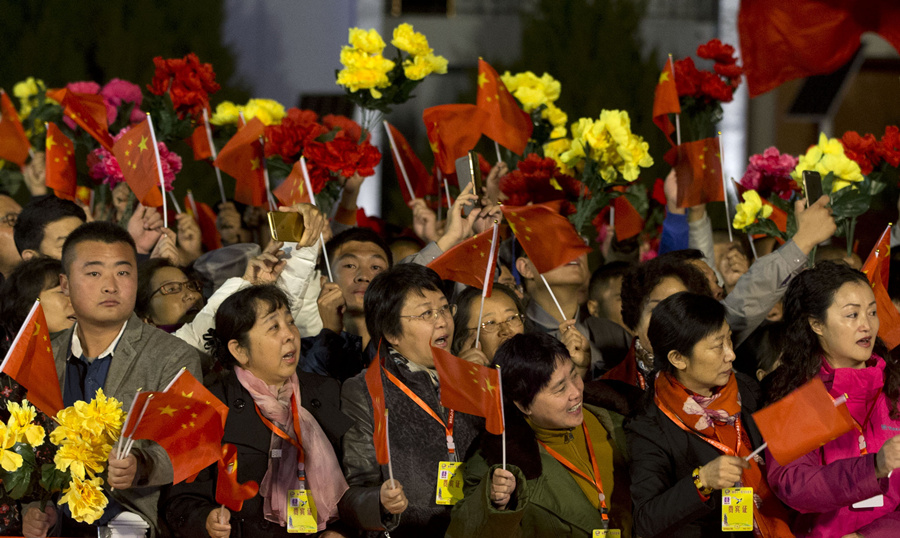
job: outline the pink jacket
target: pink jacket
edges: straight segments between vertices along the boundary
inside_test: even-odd
[[[859,432],[855,429],[785,466],[781,466],[766,452],[768,484],[785,504],[801,513],[792,527],[797,537],[840,537],[851,532],[859,532],[867,538],[900,536],[900,472],[894,473],[890,479],[877,479],[875,475],[875,455],[889,438],[900,434],[900,421],[889,418],[889,402],[882,391],[885,361],[874,354],[863,369],[846,368],[833,369],[823,360],[819,375],[832,396],[848,395],[847,406],[852,416],[863,428],[867,454],[863,455],[860,447]],[[884,505],[879,508],[855,509],[850,505],[880,494],[884,494]]]

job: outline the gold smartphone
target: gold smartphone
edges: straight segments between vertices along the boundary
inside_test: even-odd
[[[285,242],[299,242],[302,237],[305,228],[303,218],[301,214],[294,212],[286,212],[272,211],[268,213],[268,222],[273,240]]]

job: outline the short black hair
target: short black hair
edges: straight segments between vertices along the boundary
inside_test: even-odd
[[[589,287],[588,298],[592,300],[599,300],[599,296],[601,292],[608,284],[612,280],[616,278],[623,278],[633,266],[633,264],[625,261],[614,261],[605,264],[595,270],[592,274],[589,283]]]
[[[533,332],[515,335],[500,345],[495,354],[493,363],[500,367],[506,408],[511,409],[510,403],[515,402],[526,408],[530,406],[536,396],[550,381],[559,361],[572,359],[565,345],[555,337],[546,332]]]
[[[769,372],[782,355],[786,338],[787,323],[783,321],[776,322],[767,322],[763,324],[749,335],[740,346],[735,349],[736,358],[733,364],[734,369],[755,378],[758,368]]]
[[[329,256],[329,262],[334,262],[334,255],[340,247],[344,244],[352,241],[373,243],[380,248],[385,254],[389,267],[393,267],[393,257],[390,249],[384,239],[373,230],[369,228],[361,227],[354,227],[345,230],[337,234],[328,241],[325,245],[325,250]]]
[[[119,225],[104,221],[95,221],[83,224],[74,230],[65,241],[62,250],[62,263],[64,273],[68,274],[75,254],[75,248],[79,243],[94,241],[107,244],[124,243],[130,246],[137,259],[137,252],[135,242],[129,233]]]
[[[622,300],[622,317],[625,324],[632,330],[636,330],[643,310],[649,300],[649,296],[652,291],[664,278],[671,277],[679,279],[689,291],[703,295],[712,296],[708,281],[702,272],[688,262],[675,259],[667,255],[658,257],[636,266],[626,273],[623,279],[621,296]]]
[[[454,337],[450,352],[457,354],[461,352],[461,347],[464,340],[461,336],[469,332],[469,324],[473,322],[469,313],[469,308],[474,301],[480,300],[483,290],[478,288],[467,286],[454,297],[453,301],[457,306],[457,312],[454,318]],[[518,313],[524,317],[525,312],[525,308],[521,300],[511,288],[499,283],[494,283],[492,289],[494,294],[498,292],[504,294],[512,300]],[[527,318],[523,321],[528,322]]]
[[[82,223],[86,221],[85,211],[72,201],[58,198],[53,194],[35,198],[24,206],[18,216],[14,229],[14,240],[17,250],[21,254],[26,250],[40,251],[40,246],[44,238],[45,230],[48,225],[67,217],[74,217],[79,219]]]
[[[725,321],[726,309],[720,302],[709,296],[686,292],[678,292],[660,302],[653,310],[648,330],[648,337],[654,352],[656,367],[671,373],[676,369],[669,361],[668,355],[672,351],[678,351],[682,356],[690,357],[694,347],[699,341],[721,329]]]
[[[62,271],[61,261],[43,256],[20,262],[0,286],[0,318],[11,334],[15,334],[24,321],[35,301],[42,291],[60,286],[59,276]]]
[[[239,363],[228,348],[228,343],[232,340],[237,340],[243,348],[249,347],[248,334],[258,319],[257,309],[259,304],[265,308],[266,315],[283,307],[290,309],[290,300],[282,290],[272,284],[248,286],[231,295],[222,302],[215,314],[215,328],[210,330],[204,338],[206,342],[205,347],[216,360],[224,367],[231,369]]]
[[[411,293],[422,295],[424,291],[437,291],[443,293],[441,277],[431,269],[417,264],[403,263],[395,266],[375,276],[365,292],[364,305],[366,324],[371,340],[377,344],[385,336],[396,337],[402,333],[401,318],[401,311],[407,296]]]

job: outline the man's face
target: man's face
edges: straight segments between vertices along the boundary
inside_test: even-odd
[[[76,217],[69,216],[47,224],[44,229],[44,235],[39,247],[39,254],[59,260],[61,259],[62,247],[69,234],[81,225],[83,221]]]
[[[340,245],[333,254],[332,268],[336,282],[341,288],[346,305],[346,312],[362,314],[364,294],[373,278],[378,274],[388,268],[388,262],[386,254],[381,247],[374,243],[363,241],[349,241]]]
[[[134,309],[137,285],[137,275],[135,253],[128,243],[115,243],[109,244],[98,241],[86,241],[75,245],[73,259],[65,274],[60,276],[62,290],[70,299],[79,323],[101,326],[117,326],[125,322],[130,316]]]
[[[21,206],[17,202],[8,196],[0,195],[0,270],[7,276],[12,269],[21,259],[14,242],[13,229],[16,219],[21,210]]]

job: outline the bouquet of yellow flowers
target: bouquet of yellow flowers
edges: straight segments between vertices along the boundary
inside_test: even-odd
[[[394,61],[384,58],[385,41],[375,29],[365,30],[356,27],[349,30],[349,45],[342,47],[340,58],[343,69],[336,71],[336,84],[344,87],[350,100],[362,108],[368,120],[364,118],[363,127],[370,132],[380,114],[389,113],[392,105],[404,103],[411,97],[412,92],[425,77],[433,73],[443,74],[447,72],[447,59],[435,54],[424,35],[415,31],[410,24],[402,23],[394,29],[391,43],[398,50]]]
[[[210,120],[211,124],[220,126],[227,125],[237,125],[241,114],[246,122],[258,117],[266,126],[279,124],[286,114],[284,106],[276,101],[270,99],[252,98],[244,105],[237,105],[230,101],[225,101],[219,104]]]
[[[561,93],[561,84],[549,74],[545,73],[540,77],[529,71],[513,74],[508,71],[501,76],[502,81],[521,106],[523,110],[531,116],[534,127],[529,145],[525,150],[525,154],[535,153],[541,156],[546,156],[544,146],[555,141],[564,139],[567,135],[567,128],[568,116],[564,111],[555,105]]]

